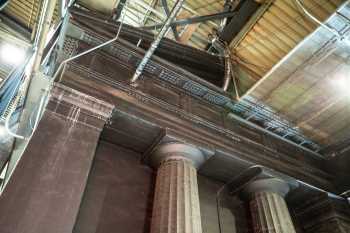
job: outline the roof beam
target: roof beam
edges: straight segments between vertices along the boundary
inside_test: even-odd
[[[241,30],[245,25],[253,14],[258,10],[261,5],[262,4],[260,4],[254,0],[243,0],[237,7],[235,11],[236,13],[228,23],[223,29],[219,36],[221,40],[227,42],[229,45],[231,42],[235,37]]]
[[[169,17],[171,12],[170,11],[168,5],[167,0],[161,0],[163,8],[165,12],[167,17]],[[177,29],[175,25],[170,25],[172,31],[176,40],[178,41],[179,39],[179,35],[177,31]]]
[[[190,18],[177,20],[172,22],[171,25],[174,26],[182,26],[191,24],[195,24],[213,20],[221,19],[231,17],[235,15],[237,13],[235,12],[220,12],[222,13],[213,14],[209,15],[192,17]],[[157,25],[145,26],[141,28],[143,29],[152,30],[161,28],[164,25],[162,24],[155,24]]]

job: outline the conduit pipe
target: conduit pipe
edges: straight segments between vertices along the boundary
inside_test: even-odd
[[[230,58],[229,54],[225,51],[224,55],[225,63],[225,71],[224,82],[222,88],[225,91],[227,91],[229,87],[231,78],[231,71],[232,73],[231,67],[229,63],[231,62],[230,59]]]
[[[86,51],[67,59],[61,63],[56,72],[52,80],[56,80],[55,79],[62,68],[65,64],[71,61],[89,53],[93,51],[109,44],[117,40],[119,37],[120,32],[123,24],[124,18],[126,14],[123,14],[123,17],[116,36],[112,39],[106,42],[92,48]],[[43,48],[40,55],[40,52],[33,56],[35,56],[35,61],[37,62],[37,66],[36,68],[33,66],[32,74],[35,74],[39,69],[40,68],[43,49],[45,48],[46,36],[47,35],[41,36],[40,37],[42,38],[38,39],[38,44],[43,43]],[[33,130],[29,138],[32,136],[37,126],[40,116],[42,109],[44,105],[45,94],[44,93],[41,99]],[[12,136],[19,139],[26,139],[27,137],[15,134],[16,133],[11,132],[10,128],[9,127],[9,120],[10,116],[5,122],[5,127],[8,133]],[[20,98],[21,98],[23,93],[20,90],[19,92],[15,99],[16,102],[19,102]],[[45,14],[46,21],[45,19],[44,19],[46,23],[48,22],[50,23],[45,26],[50,26],[51,20],[47,20],[47,15],[49,14]],[[47,3],[50,0],[45,0],[45,3],[48,8],[51,8],[50,3],[48,6]],[[10,115],[11,116],[12,115],[14,110],[11,110]],[[127,6],[127,2],[126,0],[125,6]],[[26,81],[27,80],[24,80],[24,86]],[[48,30],[50,28],[49,27],[46,29]],[[55,0],[51,2],[56,2]],[[52,15],[51,14],[51,18],[52,20]],[[53,9],[49,9],[47,10],[51,10]]]
[[[146,53],[144,57],[138,66],[131,80],[131,84],[132,83],[136,82],[139,78],[148,62],[155,51],[158,47],[162,39],[168,31],[172,22],[175,18],[179,11],[182,7],[184,0],[177,0],[169,16],[166,20],[164,24],[156,38],[152,43],[150,47]]]
[[[59,73],[65,64],[78,58],[85,55],[90,53],[111,43],[112,43],[118,39],[124,22],[124,19],[126,15],[126,11],[124,11],[124,13],[122,17],[121,22],[118,29],[117,33],[115,37],[103,43],[85,51],[78,54],[63,61],[59,66],[53,77],[53,79],[54,81],[57,77]],[[127,8],[128,0],[125,3],[125,10],[127,10]]]
[[[322,22],[310,13],[299,0],[295,0],[297,4],[305,14],[306,15],[311,19],[321,26],[325,28],[332,33],[337,37],[339,37],[341,40],[343,36],[335,29]]]
[[[181,19],[173,21],[170,25],[173,26],[185,26],[190,24],[194,24],[207,22],[212,20],[216,20],[231,17],[238,13],[231,11],[233,12],[223,12],[214,14],[206,15],[196,16],[184,19]],[[165,24],[161,23],[160,24],[156,24],[148,26],[144,26],[140,28],[142,29],[149,30],[156,30],[160,28]]]
[[[0,10],[4,9],[6,5],[10,2],[10,0],[6,0],[4,1],[0,1]]]
[[[9,127],[9,122],[12,115],[21,99],[25,94],[29,85],[32,76],[39,71],[43,54],[45,48],[47,35],[49,31],[54,12],[56,4],[56,0],[45,0],[43,3],[43,8],[38,27],[37,35],[33,44],[34,50],[32,71],[30,76],[24,79],[18,91],[17,95],[14,96],[13,102],[10,108],[10,112],[9,116],[5,119],[5,127],[8,134],[16,138],[24,140],[27,137],[20,135],[16,134],[11,131]],[[38,112],[37,119],[39,118],[40,112]]]
[[[212,46],[219,52],[220,56],[223,56],[225,60],[225,71],[224,82],[222,88],[225,91],[227,91],[232,80],[234,86],[234,90],[236,95],[236,99],[240,99],[239,95],[237,83],[235,77],[233,68],[232,64],[231,51],[227,43],[225,42],[220,41],[219,37],[215,37],[212,41]]]
[[[35,52],[33,65],[32,74],[34,74],[39,71],[43,54],[45,47],[48,33],[50,29],[50,27],[54,12],[57,0],[45,0],[43,5],[43,9],[44,9],[39,22],[39,25],[37,33],[38,33],[36,39],[34,43]]]

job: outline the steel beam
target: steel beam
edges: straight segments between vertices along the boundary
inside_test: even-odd
[[[167,17],[169,17],[171,12],[170,11],[168,5],[167,0],[160,0],[162,1],[162,5]],[[179,35],[177,31],[177,29],[175,25],[170,25],[171,28],[173,33],[176,40],[179,40]]]
[[[178,0],[175,4],[173,8],[171,13],[167,19],[161,30],[158,34],[156,38],[153,42],[140,63],[137,68],[131,80],[131,83],[135,83],[138,79],[142,73],[145,67],[153,54],[158,47],[160,43],[160,42],[167,32],[170,27],[172,21],[175,19],[185,0]]]
[[[213,14],[202,16],[198,16],[185,19],[177,20],[172,22],[171,25],[172,26],[182,26],[191,24],[195,24],[213,20],[221,19],[225,18],[232,17],[237,14],[235,13],[237,12],[220,12],[222,13]],[[157,29],[161,28],[164,24],[157,24],[155,25],[142,27],[142,29],[151,30]]]
[[[220,39],[230,44],[231,42],[244,26],[250,18],[259,8],[261,4],[260,4],[253,0],[243,0],[237,7],[235,11],[238,14],[235,14],[232,18],[227,24],[219,35]]]

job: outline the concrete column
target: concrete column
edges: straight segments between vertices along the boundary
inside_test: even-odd
[[[204,157],[201,151],[193,147],[187,145],[174,143],[175,144],[166,144],[161,146],[156,149],[152,156],[153,166],[158,167],[152,220],[151,227],[151,233],[202,233],[200,210],[197,179],[197,168],[202,161],[204,161]]]
[[[249,204],[252,217],[253,225],[255,233],[296,233],[284,196],[288,193],[289,189],[288,184],[281,180],[276,178],[270,178],[255,181],[251,183],[244,189],[244,193],[249,197]]]

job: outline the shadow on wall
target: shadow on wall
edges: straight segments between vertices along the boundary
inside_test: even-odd
[[[132,151],[104,142],[100,142],[96,152],[94,163],[89,178],[73,233],[107,233],[111,232],[130,233],[144,233],[149,232],[154,185],[153,171],[148,167],[141,164],[140,161],[141,155]]]
[[[154,188],[155,174],[152,169],[140,162],[141,158],[141,154],[117,146],[103,141],[101,141],[97,149],[94,161],[73,233],[108,233],[112,232],[119,233],[149,233],[152,210],[153,193]],[[203,176],[198,176],[198,180],[203,233],[243,233],[249,232],[247,224],[246,208],[242,202],[237,199],[233,201],[229,200],[232,196],[225,200],[225,206],[222,206],[221,227],[221,231],[220,230],[216,197],[217,191],[222,187],[222,183],[214,181]]]

